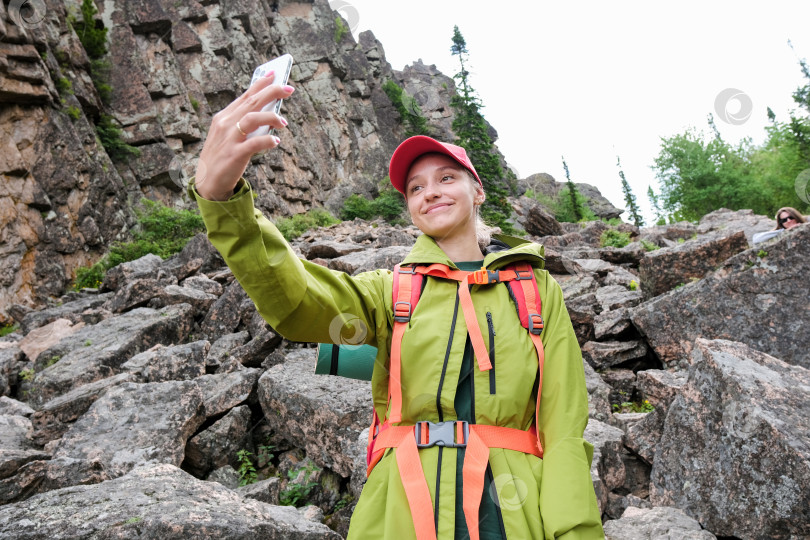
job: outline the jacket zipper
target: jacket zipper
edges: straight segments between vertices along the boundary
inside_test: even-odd
[[[495,349],[494,338],[495,336],[494,325],[491,312],[487,312],[486,315],[489,332],[489,357],[491,365],[492,366],[489,373],[490,385],[490,394],[493,395],[496,393],[495,361]]]
[[[443,365],[437,393],[436,403],[439,421],[443,422],[443,410],[441,404],[441,393],[444,381],[449,360],[450,351],[452,345],[457,318],[459,303],[458,287],[455,302],[451,326]],[[443,448],[439,446],[439,453],[438,457],[434,509],[434,527],[438,533],[438,522],[440,498],[440,486],[442,463]]]

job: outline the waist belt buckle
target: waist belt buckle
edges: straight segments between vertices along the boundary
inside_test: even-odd
[[[469,425],[467,421],[448,421],[435,423],[428,421],[423,421],[415,423],[415,436],[418,448],[426,448],[434,446],[438,446],[450,448],[466,448],[469,435]],[[463,441],[456,441],[456,434],[460,424],[463,435]],[[424,432],[426,442],[422,443],[423,437]]]

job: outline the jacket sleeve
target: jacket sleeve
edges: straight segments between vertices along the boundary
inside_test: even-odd
[[[211,201],[201,198],[192,184],[188,191],[197,202],[207,230],[208,238],[220,253],[264,319],[279,333],[290,340],[325,343],[376,344],[387,336],[386,292],[391,296],[390,271],[381,270],[350,276],[298,258],[277,228],[252,204],[255,196],[248,182],[240,180],[235,193],[228,201]]]
[[[571,321],[564,303],[560,285],[544,271],[538,276],[538,285],[543,303],[542,307],[545,329],[542,337],[545,353],[543,380],[539,416],[539,422],[544,452],[540,499],[541,514],[546,537],[571,540],[604,538],[599,510],[590,473],[593,446],[582,438],[588,419],[588,401],[581,351]]]

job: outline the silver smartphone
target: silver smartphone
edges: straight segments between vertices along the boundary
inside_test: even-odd
[[[252,85],[271,71],[275,71],[275,78],[273,84],[286,85],[288,81],[289,76],[293,62],[293,57],[289,54],[285,54],[257,67],[254,71],[250,85]],[[278,114],[283,100],[279,99],[271,102],[261,109],[264,112],[271,111]],[[248,134],[246,138],[265,135],[270,132],[270,126],[261,126],[254,131]]]

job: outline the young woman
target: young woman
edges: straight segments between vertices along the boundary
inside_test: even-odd
[[[477,215],[485,196],[482,183],[463,149],[425,137],[409,138],[396,149],[390,164],[391,183],[405,196],[412,221],[423,232],[402,265],[406,272],[428,271],[417,305],[404,319],[399,301],[395,318],[392,271],[384,269],[352,276],[298,259],[275,226],[254,208],[251,186],[240,179],[252,154],[276,147],[280,140],[272,135],[247,139],[245,135],[263,124],[283,129],[287,122],[276,114],[259,112],[263,105],[277,98],[288,98],[294,89],[272,85],[272,75],[250,89],[214,117],[190,191],[196,197],[210,237],[268,324],[290,340],[329,343],[337,341],[334,322],[347,326],[343,335],[360,336],[379,350],[372,379],[373,407],[380,424],[374,427],[370,474],[352,518],[349,538],[603,538],[602,528],[590,473],[592,447],[582,437],[589,413],[581,353],[558,285],[543,268],[543,247],[503,235],[493,239]],[[506,276],[517,262],[526,264],[522,279],[535,278],[543,311],[523,327],[506,283],[467,282],[468,272],[483,268]],[[409,274],[398,285],[409,286]],[[540,373],[537,361],[546,358]]]
[[[783,232],[806,222],[805,218],[797,209],[790,207],[782,207],[776,213],[775,218],[777,225],[775,229],[754,234],[752,240],[754,244],[768,240],[777,236]]]

